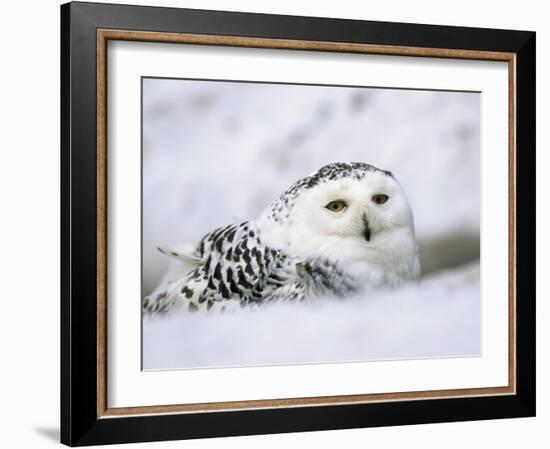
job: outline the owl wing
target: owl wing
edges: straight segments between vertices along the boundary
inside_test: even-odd
[[[152,313],[160,313],[183,307],[190,311],[207,310],[220,310],[281,299],[285,297],[299,297],[299,286],[294,284],[298,281],[294,261],[282,252],[268,247],[262,242],[260,234],[254,222],[245,222],[217,229],[204,236],[190,254],[183,254],[176,250],[162,250],[162,252],[186,264],[190,267],[188,272],[179,279],[159,287],[148,297],[144,299],[143,307],[145,311]]]

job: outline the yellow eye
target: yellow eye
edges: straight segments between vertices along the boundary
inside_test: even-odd
[[[379,205],[386,203],[389,198],[387,195],[383,194],[377,194],[372,197],[373,202]]]
[[[344,210],[347,206],[346,202],[342,200],[336,200],[328,203],[325,207],[329,210],[335,212],[340,212]]]

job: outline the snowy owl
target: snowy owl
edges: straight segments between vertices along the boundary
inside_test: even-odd
[[[219,228],[205,235],[197,244],[187,250],[159,248],[161,252],[176,259],[180,269],[169,271],[154,292],[143,300],[143,311],[154,314],[175,310],[200,311],[220,310],[284,300],[299,301],[324,296],[344,297],[365,289],[396,286],[419,279],[420,271],[412,212],[403,189],[391,173],[365,163],[332,163],[293,184],[270,205],[266,208],[258,219]]]

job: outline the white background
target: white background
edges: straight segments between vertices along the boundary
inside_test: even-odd
[[[0,167],[2,218],[2,278],[6,287],[0,335],[2,359],[0,396],[2,400],[2,430],[0,440],[4,447],[53,447],[58,438],[59,394],[59,236],[59,2],[49,1],[11,2],[3,8],[2,47],[2,147]],[[268,2],[203,0],[199,1],[133,1],[135,3],[364,19],[536,30],[537,34],[537,60],[538,188],[538,230],[550,228],[550,215],[544,207],[544,191],[550,188],[550,181],[543,171],[550,163],[548,152],[549,133],[542,125],[550,118],[547,104],[549,88],[542,80],[550,78],[547,55],[550,45],[547,16],[542,1],[500,2],[496,12],[494,4],[467,0],[453,5],[424,1],[409,2],[403,1],[364,3],[352,1],[303,3],[280,0]],[[541,255],[549,246],[548,232],[540,232],[538,236],[538,363],[538,418],[524,419],[324,432],[140,445],[144,447],[227,448],[278,447],[285,445],[292,447],[345,445],[350,447],[418,445],[427,448],[491,445],[502,449],[526,444],[530,447],[544,447],[547,443],[547,427],[550,423],[549,388],[543,380],[548,377],[549,352],[543,343],[550,339],[548,328],[543,326],[548,310],[549,287],[541,282],[550,267]]]

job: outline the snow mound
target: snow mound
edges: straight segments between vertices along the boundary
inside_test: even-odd
[[[208,315],[183,313],[165,318],[145,319],[143,325],[143,366],[145,370],[336,362],[475,356],[480,354],[480,303],[479,264],[476,262],[459,268],[440,272],[429,277],[418,286],[409,286],[395,290],[379,291],[366,297],[362,295],[344,300],[324,299],[305,304],[278,303],[251,310],[244,309],[230,314]]]

